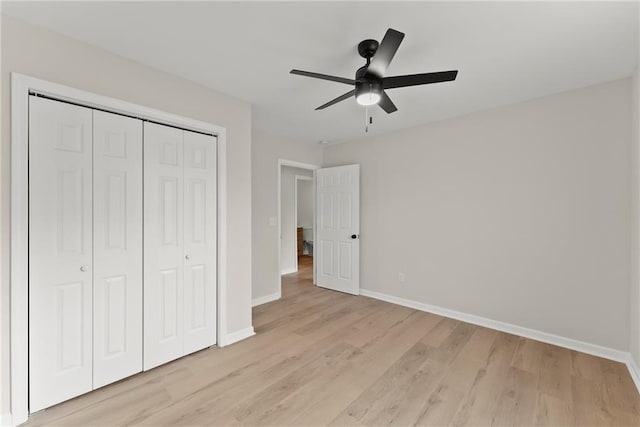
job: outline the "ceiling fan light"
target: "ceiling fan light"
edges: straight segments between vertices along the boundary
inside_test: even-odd
[[[355,95],[357,103],[363,106],[369,106],[377,104],[380,102],[382,95],[382,86],[381,81],[373,80],[375,81],[359,82],[356,84]]]
[[[376,104],[380,101],[381,97],[382,96],[378,93],[371,91],[367,92],[365,92],[360,94],[356,96],[356,100],[359,104],[364,106],[368,106]]]

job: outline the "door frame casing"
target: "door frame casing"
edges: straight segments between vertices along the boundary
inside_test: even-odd
[[[41,94],[58,100],[82,105],[87,107],[135,117],[188,130],[212,134],[217,137],[217,197],[217,226],[218,230],[217,255],[217,345],[223,347],[226,343],[226,295],[227,287],[226,256],[227,236],[226,224],[227,196],[226,167],[226,128],[217,125],[169,113],[132,103],[12,72],[11,77],[11,138],[10,277],[10,411],[7,421],[14,426],[27,421],[29,415],[28,406],[28,216],[29,209],[28,192],[28,153],[29,97],[31,93]]]
[[[312,164],[295,161],[279,158],[277,162],[277,230],[278,234],[277,243],[277,261],[278,283],[277,299],[281,298],[282,292],[282,276],[281,272],[282,260],[282,209],[281,204],[282,182],[282,167],[286,166],[309,170],[313,171],[313,177],[314,183],[316,178],[316,170],[320,168],[320,166]],[[314,227],[314,240],[315,242],[316,219],[316,210],[314,207],[313,229]],[[316,263],[313,263],[313,283],[316,284]]]

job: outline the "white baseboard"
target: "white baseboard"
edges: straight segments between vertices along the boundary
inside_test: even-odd
[[[360,289],[361,295],[408,307],[421,311],[427,312],[489,328],[516,335],[574,350],[623,363],[628,363],[630,359],[630,353],[561,336],[504,322],[499,321],[465,313],[441,307],[422,303],[393,296],[365,289]]]
[[[282,270],[280,274],[281,276],[284,275],[292,274],[297,272],[297,269],[285,269],[287,270]]]
[[[637,388],[639,393],[640,393],[640,369],[633,358],[630,353],[626,364],[630,374]]]
[[[219,339],[218,346],[222,347],[230,345],[255,335],[254,329],[251,325],[250,327],[234,332],[227,334]]]
[[[252,307],[254,307],[271,302],[277,300],[281,298],[281,292],[277,292],[272,294],[261,297],[256,298],[252,300]]]
[[[5,427],[13,427],[14,425],[12,421],[12,418],[11,413],[3,413],[1,414],[0,415],[0,426]]]

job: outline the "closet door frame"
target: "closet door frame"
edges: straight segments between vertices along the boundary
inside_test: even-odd
[[[134,117],[191,131],[211,134],[217,137],[217,292],[217,346],[223,346],[231,343],[232,337],[227,337],[226,318],[226,292],[227,288],[226,255],[227,242],[226,229],[227,194],[226,171],[226,128],[214,124],[196,120],[108,97],[12,72],[11,77],[11,190],[10,260],[11,322],[10,366],[11,378],[10,382],[11,412],[8,419],[1,419],[2,423],[17,425],[27,421],[29,415],[28,402],[29,391],[28,386],[28,304],[28,252],[29,209],[28,192],[28,158],[29,96],[35,94],[96,109]]]

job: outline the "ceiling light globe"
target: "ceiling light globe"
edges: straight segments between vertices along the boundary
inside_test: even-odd
[[[381,97],[380,94],[373,92],[367,92],[360,94],[355,98],[359,105],[368,106],[376,104],[380,101]]]
[[[355,94],[356,100],[359,105],[365,106],[369,106],[377,104],[380,102],[383,90],[381,81],[370,78],[364,82],[356,82]]]

